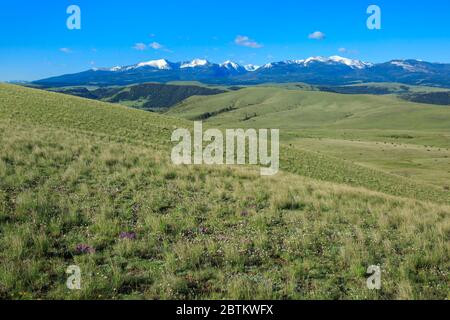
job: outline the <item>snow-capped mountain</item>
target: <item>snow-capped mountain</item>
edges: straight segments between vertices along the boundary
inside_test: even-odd
[[[141,62],[137,64],[129,66],[117,66],[110,68],[95,68],[91,70],[98,71],[109,71],[114,72],[127,71],[140,68],[147,67],[156,69],[161,70],[171,70],[173,66],[173,64],[164,59],[161,59],[157,60],[153,60],[149,61]]]
[[[220,64],[212,63],[205,59],[196,59],[185,62],[171,62],[165,59],[145,61],[129,66],[119,66],[108,68],[92,69],[84,72],[45,79],[34,82],[35,84],[51,86],[86,85],[119,85],[148,82],[189,81],[199,81],[214,84],[255,84],[267,82],[303,82],[313,84],[331,85],[336,84],[349,84],[359,82],[396,82],[410,84],[450,87],[450,64],[432,63],[416,60],[393,60],[388,62],[374,64],[364,61],[336,56],[325,57],[318,56],[295,60],[288,60],[268,63],[261,67],[250,64],[243,66],[232,61],[226,61]]]
[[[228,60],[219,65],[220,68],[222,69],[226,69],[229,73],[233,75],[242,74],[247,72],[247,69],[243,66],[237,63]]]
[[[135,67],[135,68],[146,67],[152,67],[161,70],[168,70],[172,69],[171,65],[168,61],[164,59],[159,59],[161,60],[153,60],[145,62],[138,63]]]
[[[358,69],[362,69],[373,66],[372,64],[358,60],[350,59],[338,56],[334,56],[328,57],[316,56],[318,57],[310,57],[306,59],[296,60],[288,60],[272,63],[268,63],[262,67],[267,69],[275,66],[290,65],[296,65],[305,67],[309,67],[312,64],[317,64],[340,65],[345,65],[351,68]]]
[[[302,61],[303,60],[300,60],[306,67],[312,63],[336,64],[340,64],[345,65],[351,68],[358,69],[363,69],[369,67],[371,67],[373,64],[359,60],[352,59],[346,58],[340,56],[334,55],[335,56],[325,57],[311,57]]]
[[[229,60],[225,61],[224,63],[220,64],[220,66],[228,69],[232,69],[237,70],[242,67],[240,65]]]
[[[417,60],[411,60],[407,61],[401,60],[394,60],[390,62],[390,64],[401,68],[409,72],[424,72],[426,73],[430,71],[424,66],[422,64],[423,61]]]
[[[261,67],[251,64],[243,66],[230,60],[224,62],[218,65],[210,62],[204,59],[195,59],[191,61],[177,63],[173,63],[163,59],[141,62],[135,65],[123,67],[124,66],[118,66],[108,69],[96,69],[98,70],[121,71],[135,69],[143,67],[150,67],[162,70],[170,70],[177,67],[181,69],[214,66],[232,71],[244,72],[245,71],[252,72],[262,68],[271,68],[275,66],[292,65],[297,65],[305,67],[309,67],[310,65],[315,63],[345,65],[351,68],[362,69],[372,66],[372,64],[358,60],[350,59],[338,56],[324,57],[319,56],[300,60],[287,60],[279,62],[275,62],[269,63]],[[400,61],[393,61],[392,64],[402,65]],[[403,67],[407,68],[410,65],[404,64]]]
[[[122,69],[122,67],[120,66],[115,66],[117,67],[113,67],[108,70],[110,71],[114,71],[112,72],[117,71],[123,70]]]
[[[260,67],[261,66],[250,64],[248,64],[244,66],[245,69],[250,72],[253,72],[259,69]]]
[[[366,67],[370,67],[374,64],[366,62],[360,60],[350,59],[338,56],[331,56],[330,58],[329,56],[329,61],[332,61],[337,63],[341,63],[346,65],[352,68],[361,69],[368,68]]]

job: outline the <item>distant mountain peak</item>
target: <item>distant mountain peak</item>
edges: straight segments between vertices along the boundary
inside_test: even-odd
[[[314,57],[310,57],[304,60],[297,60],[300,62],[304,62],[302,63],[306,66],[311,63],[314,62],[318,62],[325,63],[330,61],[330,59],[322,56],[316,56]]]
[[[250,64],[248,64],[244,66],[245,70],[250,71],[248,72],[252,72],[257,70],[261,67],[256,65]]]
[[[172,69],[171,65],[170,64],[167,60],[163,59],[158,59],[160,60],[153,60],[145,62],[138,63],[136,66],[137,68],[144,67],[151,67],[162,70],[168,70]]]
[[[232,61],[228,60],[219,65],[222,67],[224,67],[228,69],[233,69],[237,70],[242,67],[238,64]]]
[[[350,67],[360,69],[364,69],[364,68],[372,66],[372,64],[359,60],[346,58],[339,56],[335,55],[328,58],[329,59],[332,61],[344,64]]]
[[[310,67],[314,63],[331,64],[329,65],[336,64],[342,64],[347,66],[353,69],[363,69],[372,66],[372,64],[358,60],[350,59],[342,57],[336,55],[330,57],[318,56],[310,57],[305,59],[295,60],[287,60],[280,62],[275,62],[269,63],[263,66],[265,69],[280,65],[298,65],[304,67]]]
[[[415,73],[417,72],[428,73],[429,71],[423,64],[424,62],[419,60],[415,60],[409,59],[411,60],[393,60],[388,63],[409,72]]]
[[[314,62],[323,63],[334,64],[332,63],[342,64],[355,69],[364,69],[364,68],[372,66],[372,64],[370,63],[364,62],[360,60],[352,59],[347,58],[335,55],[334,56],[326,57],[321,56],[311,57],[304,60],[296,60],[299,64],[303,64],[306,66]]]

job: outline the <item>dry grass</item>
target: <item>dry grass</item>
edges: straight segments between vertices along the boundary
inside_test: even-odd
[[[205,299],[209,298],[340,299],[376,298],[385,299],[448,299],[449,207],[406,199],[342,185],[320,182],[285,173],[272,178],[262,178],[254,168],[173,167],[160,150],[141,145],[116,142],[99,135],[63,131],[2,122],[0,126],[0,203],[1,207],[0,234],[0,296],[4,298],[92,298]],[[65,268],[74,263],[82,268],[82,291],[69,291],[65,286]],[[373,263],[382,266],[382,290],[378,292],[366,290],[366,268]],[[96,249],[94,254],[80,254],[74,249],[80,242]],[[136,233],[136,240],[121,240],[119,236],[123,231]]]
[[[251,299],[449,299],[449,269],[450,207],[443,204],[449,196],[402,179],[380,175],[376,172],[307,153],[284,154],[282,165],[288,171],[271,178],[261,177],[257,168],[243,167],[173,166],[169,160],[170,134],[173,128],[186,123],[173,119],[92,101],[0,84],[0,298],[21,299],[127,299]],[[369,265],[380,265],[382,269],[382,290],[370,292],[366,287],[366,270]],[[66,268],[71,265],[81,266],[82,286],[80,292],[66,289]],[[122,233],[134,234],[130,239],[123,239]]]

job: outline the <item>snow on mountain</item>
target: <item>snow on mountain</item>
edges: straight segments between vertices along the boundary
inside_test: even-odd
[[[238,70],[243,67],[240,66],[240,65],[229,60],[227,61],[223,62],[225,63],[220,64],[220,68],[221,67],[231,70],[230,69]]]
[[[191,61],[183,63],[180,68],[193,68],[197,67],[204,66],[208,65],[210,63],[206,60],[202,59],[195,59]]]
[[[405,70],[411,72],[427,72],[424,69],[417,66],[412,65],[406,61],[402,60],[394,60],[389,63],[392,65],[394,65],[400,67]]]
[[[206,60],[198,59],[191,61],[173,63],[163,59],[144,62],[134,65],[103,68],[94,68],[90,70],[68,75],[64,75],[35,81],[34,83],[50,86],[85,85],[89,84],[98,85],[121,85],[133,83],[169,81],[201,81],[207,83],[222,83],[226,84],[243,83],[288,82],[303,82],[313,84],[332,84],[339,85],[360,82],[396,82],[415,85],[424,84],[450,88],[450,64],[425,62],[411,59],[405,60],[397,59],[386,62],[373,64],[338,56],[324,57],[319,56],[300,60],[289,60],[269,63],[259,68],[253,65],[242,66],[231,61],[226,61],[220,65]],[[188,69],[197,67],[199,69]]]
[[[138,63],[136,66],[136,68],[143,67],[151,67],[162,70],[168,70],[172,69],[168,61],[164,59],[159,59],[161,60],[155,60],[144,62]]]
[[[305,60],[303,59],[301,60],[289,60],[285,61],[285,63],[290,64],[304,64],[305,62]]]
[[[310,57],[304,60],[303,63],[306,66],[313,62],[318,62],[325,63],[330,62],[330,59],[325,57],[319,56],[315,57]]]
[[[245,70],[250,71],[248,72],[252,72],[257,70],[261,67],[256,65],[250,64],[248,64],[244,66]]]
[[[338,56],[332,56],[328,58],[328,59],[335,62],[344,64],[350,67],[359,69],[363,69],[372,65],[371,63],[367,63],[359,60],[351,59],[346,58]]]
[[[359,60],[350,59],[338,56],[324,57],[319,56],[315,57],[310,57],[306,59],[298,60],[287,60],[285,61],[268,63],[261,67],[256,65],[250,64],[243,66],[229,60],[222,63],[219,66],[230,71],[246,72],[252,72],[261,69],[268,69],[276,66],[291,65],[299,65],[305,67],[309,67],[311,63],[339,64],[343,64],[354,69],[362,69],[373,66],[373,64],[364,62]],[[210,62],[204,59],[196,59],[189,61],[175,64],[171,63],[164,59],[159,59],[138,63],[138,64],[126,67],[116,66],[111,68],[101,69],[96,69],[114,72],[127,71],[143,67],[151,67],[160,70],[171,70],[174,68],[181,68],[179,69],[202,67],[212,65]],[[390,62],[392,64],[401,67],[406,71],[415,72],[419,71],[417,66],[414,66],[402,60],[395,60]]]
[[[350,59],[338,56],[334,55],[336,56],[326,57],[319,56],[315,57],[311,57],[304,60],[298,60],[299,63],[303,63],[306,66],[313,62],[317,62],[321,63],[330,64],[336,63],[345,65],[355,69],[364,69],[364,68],[372,66],[372,64],[361,61],[360,60]]]

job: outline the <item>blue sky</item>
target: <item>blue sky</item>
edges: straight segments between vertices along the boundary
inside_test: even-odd
[[[257,1],[229,0],[160,1],[148,0],[107,1],[103,0],[3,0],[0,15],[0,80],[33,80],[55,75],[77,72],[94,67],[109,67],[117,65],[128,65],[143,61],[161,58],[176,61],[204,58],[216,62],[231,60],[244,64],[261,64],[288,59],[298,59],[318,55],[339,55],[374,62],[383,62],[392,59],[413,58],[436,62],[450,62],[450,0],[421,1],[415,0],[351,0],[343,1],[261,0]],[[373,3],[382,9],[382,30],[369,30],[366,26],[366,8]],[[66,8],[73,3],[81,8],[82,30],[68,30]],[[326,36],[322,40],[310,39],[309,35],[317,31],[321,32]]]

